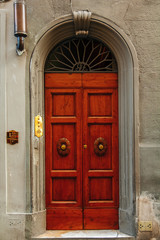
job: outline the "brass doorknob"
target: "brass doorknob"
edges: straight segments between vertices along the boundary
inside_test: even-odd
[[[87,147],[87,145],[85,143],[83,147],[84,147],[85,150]]]
[[[97,156],[102,156],[106,153],[107,149],[107,143],[105,139],[101,137],[100,137],[96,139],[94,143],[94,151]]]
[[[60,138],[57,143],[57,151],[60,156],[64,157],[68,155],[69,155],[71,149],[71,145],[69,140],[66,138]]]
[[[61,150],[64,150],[62,151],[66,150],[66,145],[64,144],[61,145]]]
[[[99,150],[103,150],[104,148],[103,144],[99,144],[98,146]]]

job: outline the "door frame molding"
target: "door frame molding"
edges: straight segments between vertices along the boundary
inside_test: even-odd
[[[108,45],[114,54],[118,64],[119,108],[119,167],[120,171],[119,188],[120,196],[119,221],[120,231],[126,233],[135,235],[138,212],[139,182],[140,177],[139,162],[139,145],[138,141],[139,131],[139,78],[138,61],[136,51],[131,41],[122,29],[109,20],[93,13],[92,15],[90,26],[89,36],[98,39]],[[46,59],[51,49],[57,44],[65,39],[75,36],[73,18],[72,14],[50,22],[36,37],[37,41],[32,52],[28,57],[28,61],[30,66],[30,74],[29,78],[30,90],[30,97],[28,96],[29,107],[26,111],[27,118],[26,129],[31,129],[30,136],[26,135],[26,145],[29,152],[30,150],[30,159],[27,157],[26,168],[26,187],[27,195],[26,199],[28,210],[33,216],[36,214],[36,221],[33,217],[33,221],[31,224],[31,235],[39,234],[45,231],[45,225],[46,221],[45,216],[45,135],[38,139],[34,134],[34,117],[39,114],[44,118],[44,67]]]

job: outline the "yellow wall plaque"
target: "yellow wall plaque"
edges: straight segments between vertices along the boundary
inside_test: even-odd
[[[38,114],[35,118],[35,136],[39,137],[39,139],[42,135],[43,137],[43,124],[42,117],[39,115]]]

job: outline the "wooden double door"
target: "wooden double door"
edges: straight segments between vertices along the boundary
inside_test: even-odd
[[[119,178],[118,147],[118,82],[116,73],[80,73],[66,74],[68,73],[57,74],[49,73],[45,75],[45,116],[46,148],[46,199],[47,229],[118,229]]]

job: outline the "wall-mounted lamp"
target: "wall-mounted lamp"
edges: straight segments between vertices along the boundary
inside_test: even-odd
[[[24,47],[24,40],[26,36],[27,38],[27,31],[26,14],[26,6],[24,1],[22,0],[18,0],[14,2],[14,34],[17,38],[16,51],[19,56],[23,54],[25,50]]]
[[[0,0],[0,3],[6,2],[11,0]]]

